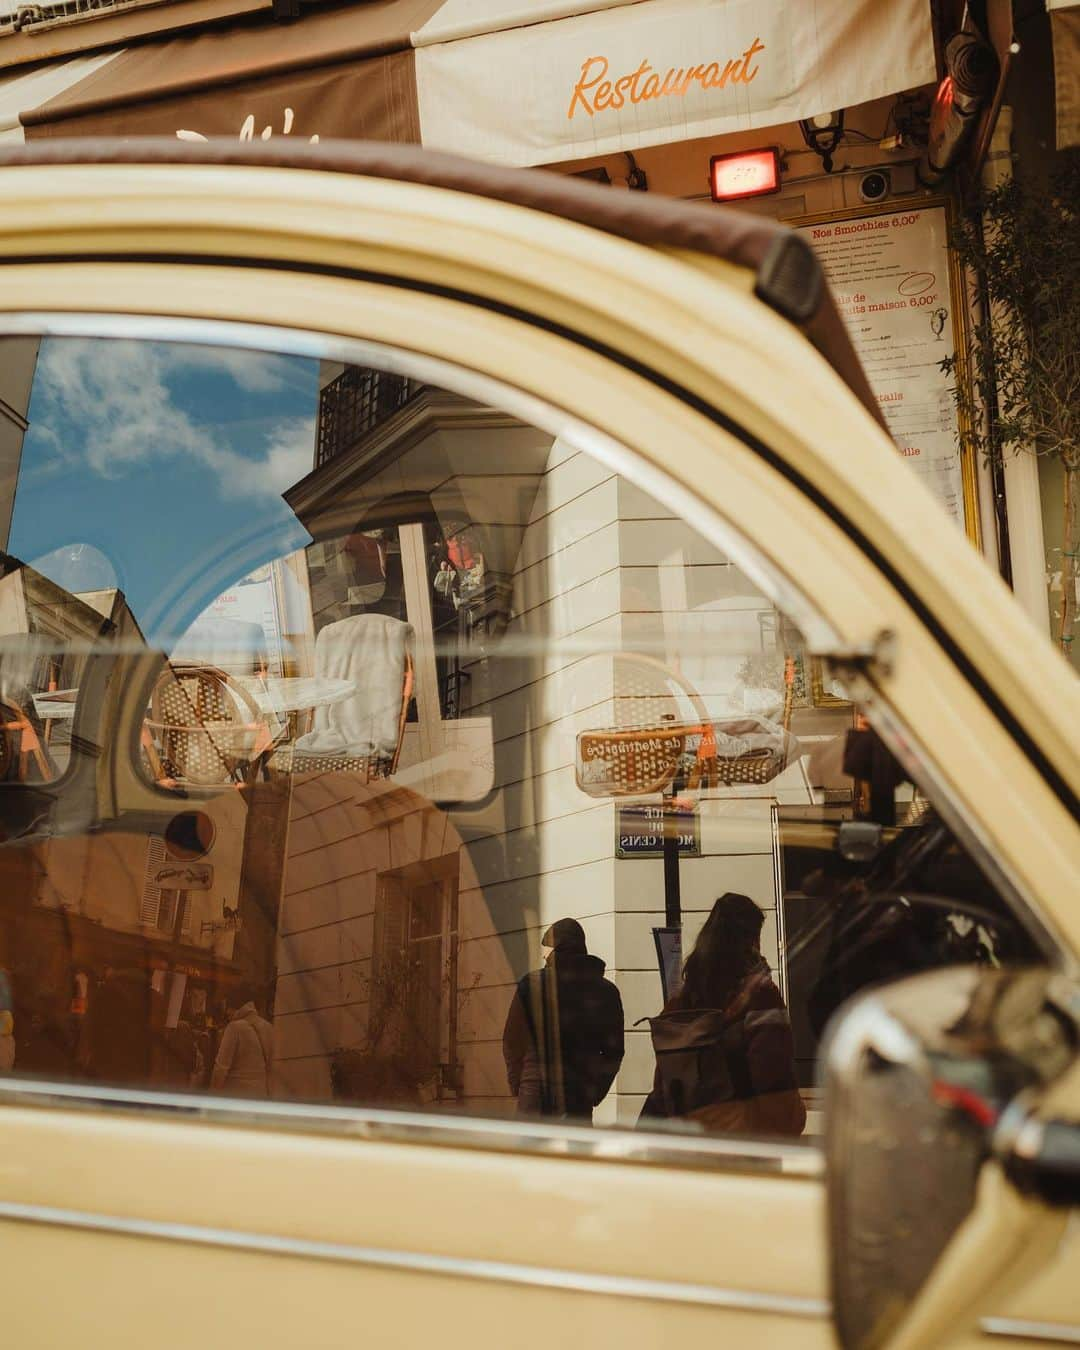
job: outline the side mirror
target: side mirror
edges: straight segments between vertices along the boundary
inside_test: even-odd
[[[832,1295],[837,1331],[843,1350],[875,1350],[893,1337],[954,1236],[974,1209],[980,1173],[987,1162],[998,1161],[1016,1185],[1054,1203],[1073,1203],[1080,1181],[1080,1126],[1037,1120],[1037,1103],[1044,1089],[1067,1070],[1077,1056],[1078,993],[1066,980],[1044,969],[1006,971],[964,967],[939,970],[875,989],[856,999],[833,1023],[825,1044],[825,1132]]]

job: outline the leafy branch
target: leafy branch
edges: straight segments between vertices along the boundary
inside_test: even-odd
[[[1080,542],[1080,153],[1066,154],[1046,189],[1029,187],[1015,178],[980,196],[961,220],[951,241],[958,257],[978,278],[985,302],[971,332],[971,380],[957,379],[953,392],[960,415],[960,445],[992,464],[1001,464],[1009,454],[1029,453],[1058,459],[1063,469],[1062,599],[1059,614],[1059,643],[1068,655],[1075,636]],[[944,372],[956,375],[962,353],[941,362]]]

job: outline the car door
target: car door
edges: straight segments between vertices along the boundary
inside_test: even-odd
[[[744,1132],[753,1113],[655,1115],[655,1018],[666,998],[657,954],[675,933],[689,952],[722,892],[749,896],[762,914],[758,964],[783,1008],[813,1001],[786,948],[787,892],[775,836],[799,809],[856,808],[858,778],[843,763],[857,715],[868,714],[896,776],[897,848],[871,861],[901,886],[915,850],[941,860],[934,883],[961,916],[976,905],[995,958],[1072,963],[1077,921],[1063,904],[1077,856],[1064,801],[1076,766],[1045,726],[1075,697],[1050,657],[1030,656],[1057,708],[1016,709],[1016,666],[975,631],[973,614],[1011,635],[1018,621],[961,540],[941,539],[939,560],[912,562],[906,527],[933,512],[848,389],[733,268],[706,268],[545,215],[419,184],[267,168],[218,170],[179,166],[4,169],[14,204],[5,236],[4,341],[24,394],[5,568],[5,948],[15,1022],[13,1074],[3,1083],[8,1314],[28,1342],[51,1343],[95,1318],[116,1342],[334,1344],[356,1332],[402,1346],[426,1337],[541,1344],[567,1331],[646,1345],[730,1337],[798,1346],[830,1343],[812,1043],[803,1070],[782,1036],[772,1063],[808,1115],[809,1139]],[[589,982],[618,990],[618,1050],[597,1051]],[[851,859],[823,870],[826,899],[853,882]],[[921,962],[949,958],[956,923],[919,949]],[[571,919],[587,951],[559,948]],[[850,460],[843,476],[828,468],[836,444]]]

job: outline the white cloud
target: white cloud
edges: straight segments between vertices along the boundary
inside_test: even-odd
[[[286,388],[295,369],[296,358],[284,355],[258,352],[237,348],[203,346],[179,343],[169,347],[169,364],[171,369],[206,370],[228,373],[240,388],[248,392],[274,392]]]
[[[315,423],[313,417],[290,419],[277,425],[267,441],[260,459],[256,462],[229,449],[217,449],[209,461],[217,471],[226,496],[244,496],[254,491],[264,495],[278,496],[312,470]]]
[[[174,402],[167,381],[177,370],[224,369],[248,393],[282,388],[289,358],[265,358],[263,354],[125,341],[55,339],[43,344],[36,375],[47,401],[43,415],[35,411],[35,431],[44,435],[68,462],[84,462],[103,477],[118,477],[130,464],[182,456],[200,461],[216,473],[224,496],[276,496],[312,469],[315,428],[314,416],[291,418],[252,432],[260,441],[257,455],[242,454],[215,433],[212,424],[198,423]],[[78,444],[65,444],[48,416],[53,407],[77,429]]]

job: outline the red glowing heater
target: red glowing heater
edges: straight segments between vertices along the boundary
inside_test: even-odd
[[[710,176],[711,196],[714,201],[732,201],[776,193],[780,187],[780,171],[779,150],[775,147],[764,149],[713,156],[710,161]]]

